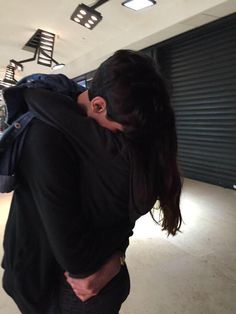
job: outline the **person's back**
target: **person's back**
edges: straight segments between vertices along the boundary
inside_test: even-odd
[[[19,184],[15,190],[6,227],[4,239],[4,256],[2,264],[4,271],[3,286],[6,291],[16,302],[22,313],[31,313],[40,314],[45,312],[48,307],[49,301],[53,286],[58,279],[61,272],[60,268],[55,258],[49,243],[42,219],[38,210],[37,199],[38,197],[33,185],[37,179],[35,172],[40,171],[44,172],[48,170],[48,166],[45,167],[45,153],[49,155],[58,153],[59,148],[64,147],[68,150],[68,154],[71,154],[68,142],[58,130],[36,119],[32,124],[25,140],[24,147],[19,165],[17,171],[18,180]],[[57,156],[56,162],[64,164],[64,157],[63,153]],[[37,158],[35,158],[34,154],[37,154]]]
[[[97,143],[93,146],[95,150],[99,147],[99,136],[101,145],[104,141],[104,148],[107,152],[107,159],[100,160],[105,157],[104,151],[91,157],[87,156],[85,151],[76,150],[61,132],[55,128],[36,119],[32,124],[26,138],[23,152],[17,172],[19,185],[15,190],[5,234],[4,247],[5,252],[3,265],[5,269],[3,282],[5,290],[13,297],[23,313],[42,313],[48,306],[53,288],[63,274],[64,270],[69,270],[73,275],[84,276],[96,271],[112,253],[118,250],[124,251],[128,244],[128,236],[132,234],[132,227],[129,221],[127,204],[129,180],[129,173],[127,156],[123,150],[119,151],[117,145],[122,145],[122,139],[109,132],[101,133],[100,126],[95,126],[94,131],[97,137]],[[110,170],[107,175],[103,170],[109,165]],[[60,224],[60,230],[53,230],[54,226]],[[64,253],[69,256],[64,258]]]

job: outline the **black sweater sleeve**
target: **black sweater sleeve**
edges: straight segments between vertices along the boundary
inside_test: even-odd
[[[44,125],[32,125],[27,137],[24,148],[22,173],[31,190],[38,211],[49,242],[54,255],[61,267],[75,277],[84,277],[89,275],[98,270],[108,257],[112,255],[115,251],[120,249],[121,243],[127,242],[128,237],[132,235],[132,227],[128,223],[123,225],[109,226],[108,228],[96,229],[86,222],[79,208],[78,177],[77,169],[78,163],[73,153],[73,149],[70,144],[62,133],[56,129],[41,122],[40,123]]]
[[[75,100],[71,98],[61,94],[44,89],[39,88],[35,89],[29,88],[24,91],[25,100],[30,111],[34,112],[39,119],[59,129],[65,135],[67,139],[72,140],[73,144],[76,143],[78,149],[79,149],[87,155],[96,150],[96,141],[99,132],[102,133],[108,132],[104,128],[100,127],[93,119],[81,115],[81,112]]]

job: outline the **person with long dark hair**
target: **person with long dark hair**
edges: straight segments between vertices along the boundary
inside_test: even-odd
[[[15,193],[5,236],[4,281],[5,290],[12,296],[24,314],[76,314],[82,313],[117,314],[122,304],[129,294],[129,277],[126,264],[123,258],[120,266],[120,256],[124,256],[136,219],[149,212],[155,220],[154,207],[158,209],[161,216],[158,222],[168,235],[176,235],[180,229],[182,221],[180,209],[181,180],[177,162],[177,142],[174,113],[164,80],[153,61],[144,54],[128,50],[119,50],[100,65],[93,79],[91,87],[77,96],[76,100],[45,89],[30,88],[24,93],[29,109],[39,116],[32,124],[27,136],[18,172],[21,183]],[[18,233],[26,237],[31,235],[31,241],[21,244],[22,250],[15,253],[9,247],[9,243],[17,242],[15,236]],[[32,261],[40,261],[39,265],[28,264],[27,254],[32,246],[36,247],[28,257]],[[89,290],[85,284],[89,281],[95,289]],[[40,161],[35,164],[37,157]]]
[[[152,59],[142,54],[131,51],[122,50],[117,52],[100,66],[96,73],[88,93],[90,101],[97,96],[101,96],[105,99],[107,106],[106,116],[108,120],[116,121],[123,126],[123,132],[126,143],[129,148],[132,171],[133,187],[134,189],[132,214],[136,220],[141,215],[147,213],[154,205],[157,200],[159,200],[159,207],[163,214],[163,218],[161,223],[163,230],[167,230],[168,234],[175,235],[180,228],[182,220],[179,205],[181,189],[181,181],[177,163],[177,141],[174,112],[170,102],[169,94],[164,80],[157,68]]]

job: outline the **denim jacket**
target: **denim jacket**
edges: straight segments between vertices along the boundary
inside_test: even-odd
[[[7,123],[10,124],[14,121],[21,115],[28,111],[27,105],[24,100],[24,90],[27,88],[43,88],[66,95],[75,99],[79,93],[83,92],[86,89],[75,82],[62,74],[32,74],[21,79],[15,86],[8,88],[4,90],[3,95],[6,104],[7,110]]]

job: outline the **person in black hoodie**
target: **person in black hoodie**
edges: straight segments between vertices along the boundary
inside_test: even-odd
[[[4,247],[5,253],[3,263],[5,269],[3,281],[5,290],[10,294],[24,314],[67,314],[86,313],[117,314],[123,302],[129,294],[129,277],[126,265],[114,267],[118,257],[126,252],[135,222],[140,216],[150,212],[158,199],[160,210],[163,216],[159,223],[168,234],[175,235],[180,228],[182,220],[179,205],[181,189],[181,182],[177,164],[177,144],[174,115],[164,81],[150,58],[138,52],[122,50],[117,52],[103,63],[97,70],[90,89],[79,94],[76,101],[67,96],[41,88],[29,88],[25,90],[25,100],[30,110],[37,114],[39,119],[33,122],[25,140],[23,152],[17,173],[20,184],[15,191],[4,238]],[[88,278],[97,286],[96,293],[83,290],[83,284]]]

